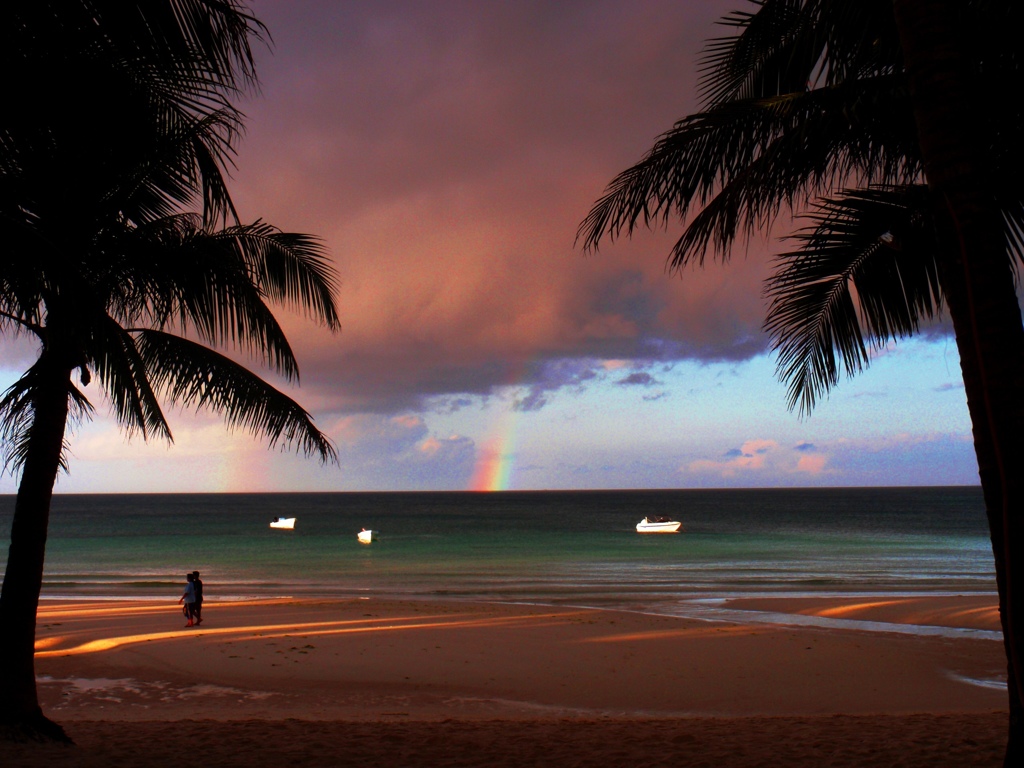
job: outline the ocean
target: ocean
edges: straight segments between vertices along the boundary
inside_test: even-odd
[[[63,495],[54,496],[42,597],[85,597],[177,600],[187,571],[201,570],[207,600],[277,596],[382,596],[509,601],[614,608],[683,615],[727,597],[751,595],[973,593],[995,592],[994,573],[980,489],[975,487],[829,489],[269,494]],[[684,522],[683,534],[639,535],[634,524],[647,515],[666,515]],[[0,496],[0,537],[9,542],[14,496]],[[277,516],[298,518],[295,530],[272,530],[268,523]],[[374,544],[360,545],[355,535],[364,527],[377,532]]]

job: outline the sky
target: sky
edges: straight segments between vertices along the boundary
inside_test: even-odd
[[[615,175],[637,161],[672,123],[697,109],[698,64],[704,41],[722,32],[714,23],[736,0],[682,0],[526,2],[254,0],[252,9],[269,30],[273,44],[256,49],[261,92],[240,102],[247,117],[231,188],[241,219],[320,236],[339,272],[341,332],[335,335],[281,311],[301,369],[301,387],[289,390],[338,446],[337,467],[278,450],[244,433],[230,433],[215,415],[169,411],[174,444],[124,438],[98,391],[86,389],[97,415],[70,435],[70,473],[59,478],[57,492],[480,490],[976,484],[978,477],[955,343],[942,329],[880,349],[868,371],[840,383],[809,417],[790,411],[761,325],[766,311],[761,285],[793,224],[787,220],[734,249],[731,260],[677,273],[666,270],[666,257],[681,228],[677,222],[584,255],[574,241],[578,225]],[[0,386],[8,386],[32,360],[33,348],[24,341],[0,346]],[[4,474],[0,492],[14,492],[17,478]]]

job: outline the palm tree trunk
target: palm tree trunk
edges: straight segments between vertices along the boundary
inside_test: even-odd
[[[60,460],[69,408],[68,403],[70,369],[55,359],[56,355],[44,352],[34,367],[38,377],[33,404],[33,419],[17,497],[8,559],[0,599],[0,656],[3,660],[3,670],[0,679],[0,728],[32,737],[69,741],[60,726],[48,720],[42,713],[37,696],[34,663],[36,615],[41,587],[51,498]]]
[[[951,0],[893,0],[908,75],[921,149],[938,230],[943,294],[954,325],[993,548],[1001,619],[1008,667],[1009,729],[1005,766],[1024,765],[1024,709],[1022,705],[1024,665],[1024,564],[1012,556],[1024,551],[1024,443],[1019,439],[1024,430],[1024,332],[1008,255],[1003,220],[987,183],[989,160],[986,151],[984,105],[979,103],[972,65],[964,53],[958,16],[965,5]]]

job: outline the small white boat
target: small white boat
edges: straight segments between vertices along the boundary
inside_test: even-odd
[[[270,528],[283,529],[294,529],[297,518],[292,517],[290,518],[275,517],[273,521],[270,524]]]
[[[357,535],[358,541],[364,544],[368,544],[372,543],[374,531],[363,528]]]
[[[676,533],[680,531],[682,524],[678,521],[674,521],[667,517],[656,516],[646,517],[636,525],[636,529],[638,533]]]

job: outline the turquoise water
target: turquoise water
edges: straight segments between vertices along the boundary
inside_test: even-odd
[[[653,609],[683,599],[743,594],[820,593],[993,592],[994,576],[980,490],[975,488],[565,492],[123,495],[61,495],[54,498],[43,597],[75,596],[176,598],[187,570],[202,570],[207,599],[287,595],[452,597]],[[685,534],[643,537],[633,527],[643,516],[664,514],[683,521]],[[14,497],[0,497],[0,536],[8,538]],[[299,518],[294,531],[271,530],[268,523],[277,515]],[[363,526],[379,532],[375,544],[358,544],[356,534]]]

